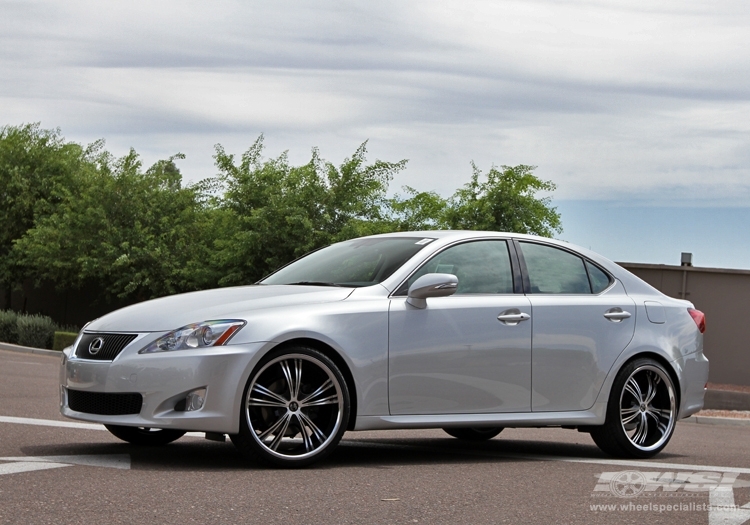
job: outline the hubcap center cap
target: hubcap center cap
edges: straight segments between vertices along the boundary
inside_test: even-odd
[[[641,404],[640,406],[640,410],[641,412],[645,412],[647,408],[645,404]]]
[[[295,412],[299,409],[299,405],[296,401],[292,401],[288,406],[289,410],[293,412]]]

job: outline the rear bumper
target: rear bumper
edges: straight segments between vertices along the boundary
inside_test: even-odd
[[[709,366],[708,359],[700,351],[680,358],[672,363],[679,371],[681,389],[680,394],[680,409],[678,415],[678,419],[686,418],[702,409],[704,405],[705,387],[708,380]]]

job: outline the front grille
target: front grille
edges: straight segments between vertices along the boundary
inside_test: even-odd
[[[84,333],[76,349],[76,356],[80,358],[87,359],[107,361],[111,361],[129,344],[137,337],[137,334]]]
[[[142,406],[143,400],[142,395],[137,393],[108,393],[81,391],[68,389],[68,405],[70,409],[79,412],[91,414],[106,415],[120,415],[139,414]]]

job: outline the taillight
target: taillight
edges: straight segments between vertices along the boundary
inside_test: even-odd
[[[705,333],[706,327],[705,314],[699,310],[688,308],[688,312],[695,322],[700,332],[701,333]]]

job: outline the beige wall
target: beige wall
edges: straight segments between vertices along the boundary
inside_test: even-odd
[[[683,276],[685,280],[685,298],[693,303],[697,308],[705,313],[707,329],[704,338],[704,352],[710,362],[709,381],[715,383],[750,385],[750,271],[631,263],[618,263],[668,296],[683,298]]]

